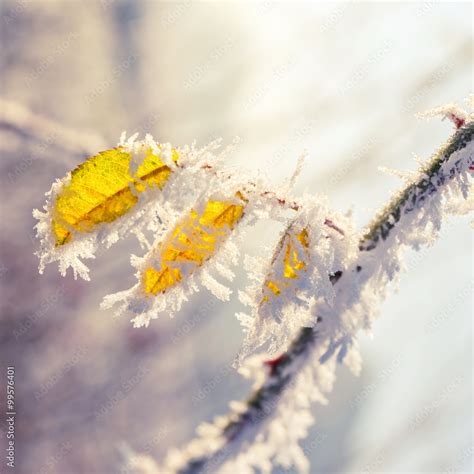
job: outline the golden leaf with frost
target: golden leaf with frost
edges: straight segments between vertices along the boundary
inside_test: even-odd
[[[240,192],[237,196],[243,204],[227,201],[209,201],[201,214],[193,210],[183,219],[179,222],[169,236],[158,248],[160,264],[159,268],[149,267],[143,272],[142,279],[144,292],[149,296],[164,292],[179,282],[187,275],[191,273],[214,255],[219,244],[226,240],[243,215],[246,201]]]
[[[53,214],[52,227],[57,246],[65,244],[72,240],[73,232],[88,233],[94,230],[98,224],[112,221],[125,214],[138,203],[138,194],[144,191],[148,187],[156,187],[162,190],[172,171],[151,148],[147,149],[142,163],[138,166],[135,172],[131,172],[131,153],[120,147],[102,152],[95,156],[91,157],[72,171],[70,182],[64,186],[61,192],[56,198]],[[175,163],[178,159],[178,153],[173,148],[171,157]]]
[[[300,232],[294,235],[291,226],[280,240],[277,246],[272,263],[273,265],[283,251],[284,252],[283,261],[283,267],[279,269],[274,268],[270,271],[265,280],[262,291],[263,295],[261,303],[269,302],[272,297],[277,297],[281,294],[282,290],[289,287],[292,280],[299,278],[301,272],[306,270],[306,263],[303,258],[309,256],[309,238],[307,229],[305,228]]]

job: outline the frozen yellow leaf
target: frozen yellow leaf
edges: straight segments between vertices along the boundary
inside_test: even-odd
[[[150,149],[146,149],[144,160],[133,174],[130,169],[131,153],[120,147],[102,152],[95,156],[91,157],[72,171],[70,183],[66,185],[56,199],[52,224],[52,228],[56,241],[56,246],[63,245],[72,239],[72,232],[87,233],[93,231],[96,225],[105,222],[111,222],[128,212],[138,201],[137,195],[149,187],[163,188],[172,170]],[[178,154],[174,149],[171,156],[176,163],[178,159]]]
[[[173,230],[167,240],[162,243],[158,250],[160,263],[159,268],[148,267],[142,274],[143,289],[149,296],[164,292],[182,280],[186,275],[190,275],[194,270],[214,255],[219,244],[223,242],[230,234],[243,215],[246,201],[241,194],[237,192],[237,196],[243,204],[225,201],[209,201],[206,205],[204,210],[200,215],[193,209]],[[186,268],[186,274],[182,274],[182,268]]]
[[[283,269],[278,270],[274,268],[270,271],[265,280],[263,288],[263,294],[262,303],[270,301],[272,297],[280,295],[283,289],[287,288],[291,285],[291,280],[299,278],[300,272],[306,270],[306,262],[300,258],[309,256],[309,238],[307,229],[305,227],[302,231],[295,235],[290,228],[283,236],[277,247],[273,261],[274,263],[280,253],[284,251],[283,264]],[[298,247],[302,248],[303,252],[298,252]]]

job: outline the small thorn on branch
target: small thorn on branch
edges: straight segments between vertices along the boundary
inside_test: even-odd
[[[264,361],[264,365],[270,368],[270,376],[276,375],[275,374],[275,373],[280,364],[287,360],[289,356],[285,353],[284,353],[279,356],[275,358],[268,360]]]
[[[334,284],[339,280],[342,275],[343,272],[339,270],[340,271],[336,271],[334,274],[330,275],[329,280],[330,278],[331,283]]]
[[[326,218],[324,222],[325,225],[333,229],[343,236],[345,236],[345,234],[343,230],[335,224],[334,223],[333,221],[327,218]]]
[[[458,129],[464,125],[465,123],[465,118],[453,112],[450,112],[446,114],[446,117],[450,119],[455,125],[456,128]]]

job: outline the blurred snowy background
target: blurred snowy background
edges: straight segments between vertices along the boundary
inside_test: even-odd
[[[245,396],[249,386],[229,367],[243,337],[234,313],[240,307],[235,292],[230,304],[219,304],[204,290],[174,319],[161,318],[146,329],[133,329],[128,321],[98,310],[102,295],[130,287],[134,279],[128,256],[141,251],[132,237],[91,262],[92,282],[74,281],[70,274],[62,279],[52,264],[40,278],[37,271],[32,209],[40,206],[53,180],[64,175],[90,153],[115,146],[122,130],[152,133],[158,140],[182,145],[196,140],[200,146],[219,136],[227,143],[238,135],[243,141],[229,159],[234,166],[263,171],[277,185],[293,171],[298,155],[306,148],[310,153],[298,189],[328,194],[337,209],[352,208],[360,227],[401,183],[376,169],[380,166],[414,170],[413,153],[426,159],[451,133],[452,124],[434,119],[428,123],[415,118],[415,113],[452,101],[462,102],[472,89],[472,4],[447,2],[341,3],[238,3],[95,0],[1,0],[1,43],[0,138],[1,168],[1,374],[9,364],[17,368],[17,473],[120,473],[120,445],[124,442],[161,459],[168,449],[190,440],[198,423],[226,411],[228,401]],[[304,445],[314,472],[472,472],[472,324],[473,242],[468,218],[457,218],[448,225],[434,248],[407,256],[408,274],[384,305],[372,337],[362,336],[363,372],[358,379],[341,368],[329,406],[314,409],[318,421]],[[264,223],[255,229],[245,251],[251,253],[274,239],[274,228]],[[244,276],[241,272],[233,288],[244,285]]]

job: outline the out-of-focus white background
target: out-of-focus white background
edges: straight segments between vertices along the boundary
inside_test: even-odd
[[[70,274],[61,279],[54,265],[38,276],[31,209],[41,206],[50,184],[95,151],[115,146],[121,131],[151,133],[160,141],[181,145],[196,141],[200,146],[219,136],[227,142],[240,135],[241,143],[228,160],[238,168],[261,169],[278,186],[294,169],[297,157],[305,148],[310,153],[297,190],[329,194],[333,205],[342,210],[352,208],[361,228],[401,182],[377,170],[379,166],[415,170],[414,154],[425,159],[451,134],[452,124],[435,119],[427,123],[416,118],[415,113],[452,101],[463,102],[472,88],[472,5],[468,3],[409,2],[377,3],[234,3],[113,0],[93,1],[3,0],[0,6],[1,56],[0,150],[1,154],[1,279],[2,285],[1,366],[15,365],[17,376],[17,473],[119,473],[121,442],[162,459],[168,449],[190,440],[198,423],[226,411],[229,400],[243,398],[250,387],[229,367],[243,337],[233,312],[241,309],[235,293],[230,304],[215,303],[204,290],[174,319],[161,318],[146,329],[133,329],[126,319],[116,320],[98,308],[103,295],[128,287],[135,281],[128,255],[141,250],[131,237],[91,262],[92,282],[74,281]],[[364,367],[359,379],[341,369],[329,406],[314,408],[317,422],[304,445],[315,472],[472,472],[472,313],[473,247],[469,218],[456,218],[443,231],[440,239],[430,250],[406,255],[408,272],[384,304],[372,338],[361,336]],[[245,250],[251,253],[262,243],[271,243],[275,236],[262,224],[251,234]],[[246,284],[241,271],[233,289]]]

